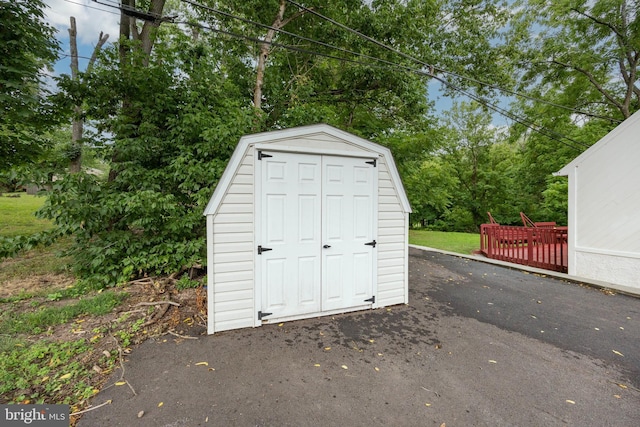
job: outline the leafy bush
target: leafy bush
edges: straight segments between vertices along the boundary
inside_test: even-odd
[[[168,274],[205,261],[205,224],[203,211],[240,137],[251,128],[253,115],[251,108],[244,108],[234,95],[239,91],[224,75],[211,73],[213,65],[205,59],[185,65],[174,58],[180,51],[162,51],[163,59],[175,63],[176,69],[161,61],[144,69],[108,66],[94,72],[89,85],[79,86],[69,80],[62,81],[70,97],[81,96],[91,100],[87,109],[99,125],[114,135],[114,141],[104,149],[111,158],[111,172],[108,180],[84,174],[69,175],[56,183],[40,215],[52,219],[59,233],[72,234],[75,242],[69,252],[73,259],[72,269],[89,287],[102,288],[124,282],[143,274]],[[120,108],[123,99],[127,108]]]

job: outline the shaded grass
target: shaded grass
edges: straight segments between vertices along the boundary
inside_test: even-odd
[[[462,254],[470,254],[474,251],[480,249],[480,238],[479,234],[471,233],[443,232],[422,230],[409,230],[409,242],[412,244],[434,248]]]
[[[80,315],[90,315],[99,316],[108,313],[125,299],[127,295],[123,293],[105,292],[92,298],[82,299],[75,303],[70,304],[58,307],[43,307],[33,312],[15,313],[3,313],[0,317],[0,333],[5,334],[18,334],[22,333],[37,334],[42,332],[49,327],[65,323]]]
[[[0,263],[0,284],[6,281],[14,278],[25,277],[31,275],[58,274],[67,272],[67,267],[70,261],[69,258],[61,256],[61,252],[67,250],[71,245],[71,238],[64,238],[47,247],[41,247],[22,253],[16,257],[6,259]]]
[[[27,193],[12,193],[10,194],[4,194],[0,199],[0,236],[9,237],[13,237],[21,235],[26,236],[51,228],[51,221],[43,219],[36,218],[34,214],[45,203],[45,197],[25,194]],[[18,197],[6,197],[8,196],[20,196]]]

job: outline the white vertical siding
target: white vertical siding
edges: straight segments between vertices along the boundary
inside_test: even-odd
[[[210,313],[210,334],[212,325],[216,332],[226,330],[253,326],[254,318],[254,210],[254,159],[253,150],[249,149],[245,154],[239,167],[222,199],[219,208],[213,217],[211,249],[213,253],[208,274],[212,276],[213,289]]]
[[[380,158],[378,164],[378,241],[377,248],[378,252],[377,279],[378,284],[377,303],[380,307],[408,302],[407,269],[408,240],[406,240],[407,220],[408,215],[403,212],[403,208],[394,185],[385,158]]]

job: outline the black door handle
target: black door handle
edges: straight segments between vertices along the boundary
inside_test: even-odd
[[[326,245],[326,244],[322,247],[326,249],[332,247],[330,245]]]

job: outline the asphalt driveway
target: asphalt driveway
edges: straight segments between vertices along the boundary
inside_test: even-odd
[[[456,426],[640,426],[640,299],[619,295],[610,295],[581,285],[448,255],[411,249],[410,264],[410,305],[226,332],[187,341],[171,336],[150,340],[134,350],[125,363],[125,377],[136,392],[135,396],[126,385],[108,387],[93,399],[93,404],[112,403],[85,414],[78,426],[353,426],[357,425]]]

